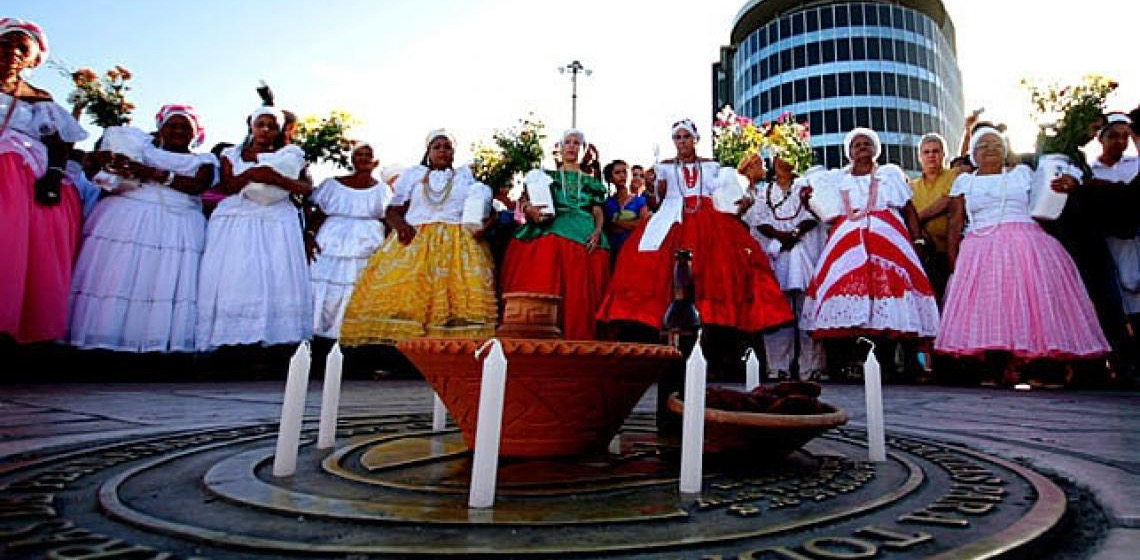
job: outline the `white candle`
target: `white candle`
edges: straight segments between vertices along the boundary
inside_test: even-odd
[[[701,348],[701,333],[699,332],[692,353],[686,363],[684,403],[682,425],[682,446],[679,489],[681,493],[691,494],[700,493],[702,485],[704,426],[706,373],[707,364]]]
[[[755,351],[751,348],[747,350],[746,371],[746,376],[745,389],[751,391],[760,385],[760,365]]]
[[[492,506],[494,502],[503,407],[505,392],[507,362],[498,339],[491,339],[476,352],[476,358],[489,344],[490,350],[484,360],[477,417],[476,432],[469,498],[469,506],[473,508],[487,508]]]
[[[305,402],[311,358],[309,345],[306,340],[300,344],[290,361],[283,401],[272,474],[279,477],[290,476],[295,473],[300,434]]]
[[[332,448],[335,443],[335,430],[338,412],[342,373],[343,355],[340,348],[339,343],[335,343],[326,358],[325,375],[322,393],[322,400],[318,433],[317,449],[325,449]]]
[[[881,462],[886,461],[885,442],[884,415],[881,390],[881,367],[874,353],[874,343],[862,338],[872,345],[864,364],[864,373],[866,408],[867,424],[867,435],[869,459],[874,462]]]
[[[446,427],[447,417],[447,410],[442,400],[437,393],[433,392],[433,402],[432,425],[433,431],[441,431]]]

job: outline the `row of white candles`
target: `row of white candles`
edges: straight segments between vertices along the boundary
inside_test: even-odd
[[[469,508],[490,508],[494,502],[507,368],[507,362],[499,339],[490,339],[475,352],[476,361],[487,350],[483,364],[469,500]],[[699,339],[686,363],[679,490],[682,494],[698,494],[702,488],[705,397],[707,365]],[[290,360],[273,469],[273,476],[292,476],[295,472],[311,360],[308,342],[303,342]],[[869,460],[876,462],[886,461],[880,366],[874,354],[873,345],[864,364]],[[318,449],[333,448],[342,370],[343,356],[337,343],[327,356],[318,433]],[[745,387],[750,391],[759,385],[759,361],[753,351],[747,358]],[[446,409],[438,394],[433,394],[433,430],[440,431],[446,426]]]

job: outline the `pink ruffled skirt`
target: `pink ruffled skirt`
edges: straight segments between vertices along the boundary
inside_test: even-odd
[[[6,234],[0,246],[0,332],[10,336],[20,343],[59,339],[65,335],[67,328],[68,301],[73,265],[79,238],[82,213],[76,189],[66,178],[61,188],[61,202],[54,206],[40,206],[34,200],[35,173],[18,153],[0,153],[0,221]]]
[[[935,351],[958,356],[975,356],[987,351],[1003,351],[1024,359],[1058,359],[1091,358],[1106,354],[1109,348],[1086,290],[1072,259],[1062,246],[1035,223],[1004,223],[987,235],[967,234],[962,242],[955,270],[948,283],[940,331],[935,342]]]

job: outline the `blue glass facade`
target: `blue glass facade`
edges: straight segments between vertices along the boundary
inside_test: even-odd
[[[919,169],[915,147],[923,133],[938,132],[950,142],[949,152],[956,151],[964,121],[961,80],[955,54],[953,27],[939,2],[854,2],[782,2],[780,12],[747,19],[750,10],[769,9],[778,2],[763,0],[749,4],[737,19],[733,45],[722,50],[722,62],[714,66],[714,98],[718,107],[728,102],[741,114],[759,121],[772,121],[788,111],[810,125],[818,162],[834,168],[843,165],[842,143],[845,133],[856,126],[867,126],[879,132],[883,143],[883,160],[896,163],[911,171]],[[939,24],[932,15],[943,19]]]

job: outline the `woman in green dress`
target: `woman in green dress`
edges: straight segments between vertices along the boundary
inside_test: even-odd
[[[563,134],[558,151],[561,161],[556,170],[542,172],[546,175],[530,173],[528,189],[549,189],[553,205],[553,215],[548,207],[528,197],[519,204],[527,220],[517,231],[507,251],[502,274],[502,290],[504,294],[516,292],[561,296],[559,324],[564,338],[571,340],[595,340],[595,314],[607,287],[610,274],[609,244],[602,232],[604,217],[602,208],[608,193],[602,182],[580,170],[580,159],[587,146],[583,132],[572,128]]]

